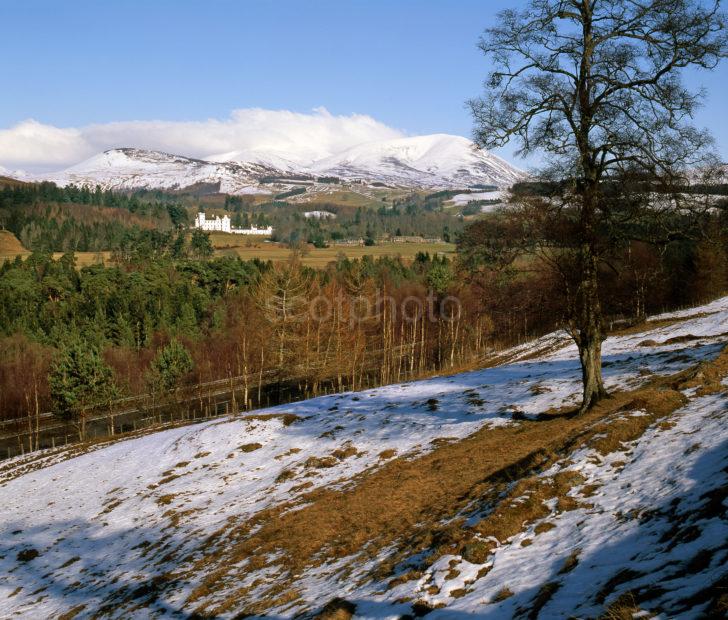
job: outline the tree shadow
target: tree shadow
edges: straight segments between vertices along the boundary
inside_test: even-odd
[[[4,518],[0,535],[0,592],[0,615],[53,616],[79,607],[80,615],[121,616],[134,609],[166,617],[195,618],[195,614],[185,603],[187,593],[204,575],[179,577],[175,574],[182,557],[204,548],[204,540],[186,537],[180,531],[113,523],[114,512],[109,515],[109,525],[87,519],[53,520],[49,510],[48,520],[28,528],[25,523]],[[563,558],[551,558],[547,581],[560,584],[543,607],[542,617],[547,618],[550,606],[569,596],[581,596],[586,609],[599,609],[629,589],[646,602],[664,597],[659,581],[676,581],[670,572],[691,571],[708,586],[722,576],[715,563],[728,559],[728,553],[713,552],[707,565],[695,558],[706,549],[719,547],[728,537],[725,515],[725,489],[728,485],[728,441],[700,456],[686,473],[696,483],[680,496],[669,495],[635,520],[635,530],[608,546],[581,558],[578,565],[567,575],[559,574]],[[481,389],[487,375],[488,388],[497,391],[509,382],[563,375],[567,368],[578,373],[578,361],[556,360],[473,372],[455,377],[429,380],[433,395],[448,381],[449,391],[460,396],[467,389]],[[521,592],[516,600],[498,605],[485,605],[476,613],[451,609],[430,612],[434,618],[499,617],[529,604],[540,594],[537,588]],[[388,393],[355,401],[355,394],[324,397],[327,403],[349,402],[356,415],[363,410],[391,402]],[[393,605],[360,598],[351,600],[373,617],[392,616]],[[700,605],[698,589],[683,596],[684,602],[674,600],[676,610]],[[282,431],[310,435],[322,427],[294,424]],[[447,416],[455,422],[472,421],[472,416],[440,410],[430,414]],[[695,356],[708,356],[720,349],[720,344],[699,346]],[[395,399],[411,405],[412,394],[395,395]],[[630,354],[608,356],[607,361],[625,361]],[[727,534],[721,542],[714,538],[720,530]],[[584,583],[594,584],[589,593],[583,593]],[[398,606],[395,613],[415,613]],[[338,594],[332,589],[329,599]]]
[[[80,615],[118,615],[119,610],[138,606],[164,616],[184,618],[192,617],[180,604],[171,602],[166,593],[189,584],[170,576],[170,563],[159,561],[160,550],[149,540],[160,541],[160,532],[142,527],[118,529],[84,520],[42,522],[28,529],[23,522],[6,522],[0,545],[0,571],[3,575],[1,590],[7,593],[0,603],[0,616],[6,617],[16,612],[37,617],[59,615],[75,608]],[[167,540],[168,548],[181,547],[181,541]],[[51,532],[62,533],[60,538],[52,540]]]
[[[696,619],[718,617],[718,597],[725,594],[728,553],[728,439],[699,456],[687,472],[675,474],[693,480],[691,487],[681,492],[670,492],[670,481],[664,481],[664,497],[660,502],[636,511],[616,506],[618,518],[630,524],[612,543],[580,555],[576,566],[565,572],[565,557],[554,556],[541,559],[550,566],[540,587],[521,591],[513,601],[477,612],[479,617],[507,617],[509,613],[528,618],[547,618],[562,617],[565,609],[579,617],[601,617],[611,604],[629,605],[674,616],[688,614]],[[453,610],[432,613],[432,618],[450,618]],[[546,586],[552,589],[545,601],[541,600]]]

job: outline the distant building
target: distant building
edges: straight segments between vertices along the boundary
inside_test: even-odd
[[[427,238],[420,236],[393,236],[388,239],[392,243],[442,243],[442,238]]]
[[[207,219],[204,212],[198,212],[194,224],[195,228],[207,231],[217,231],[235,234],[262,236],[272,236],[273,232],[272,225],[262,229],[255,226],[244,229],[232,227],[230,218],[227,214],[221,218],[216,216],[212,219]]]
[[[250,235],[261,236],[272,236],[273,232],[272,225],[264,228],[259,228],[255,226],[250,226],[252,227],[245,229],[233,228],[229,231],[234,234]]]
[[[326,219],[331,218],[335,219],[337,214],[327,211],[321,211],[317,210],[313,211],[304,212],[304,217],[308,219],[312,218],[317,219]]]
[[[229,216],[225,215],[221,218],[216,216],[212,219],[207,220],[204,212],[199,212],[195,219],[194,226],[196,228],[207,231],[212,231],[231,232],[231,221]]]

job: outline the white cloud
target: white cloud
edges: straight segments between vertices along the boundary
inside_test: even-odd
[[[77,128],[60,128],[33,120],[25,120],[7,129],[0,129],[0,165],[11,167],[22,166],[32,170],[55,170],[67,167],[109,148],[132,147],[163,151],[198,158],[237,158],[251,152],[273,153],[297,162],[305,162],[331,155],[344,149],[364,142],[402,137],[402,133],[366,115],[332,115],[324,108],[316,108],[310,113],[251,108],[234,110],[229,118],[182,122],[160,121],[135,121],[95,124]]]
[[[5,166],[30,165],[61,166],[70,161],[77,161],[89,155],[90,145],[86,143],[81,131],[73,128],[58,128],[40,123],[34,120],[26,120],[9,129],[0,130],[0,164]]]

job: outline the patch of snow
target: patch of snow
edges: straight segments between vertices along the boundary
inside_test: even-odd
[[[78,617],[87,617],[106,604],[108,617],[127,617],[134,612],[119,603],[119,591],[131,591],[155,576],[173,570],[177,581],[168,584],[147,614],[172,617],[205,575],[185,574],[183,568],[206,552],[205,541],[214,533],[318,487],[346,487],[357,474],[381,466],[383,450],[395,450],[398,457],[430,451],[436,439],[463,438],[484,427],[513,424],[512,414],[534,415],[554,407],[579,403],[580,369],[574,343],[560,331],[503,353],[511,362],[493,368],[314,399],[120,441],[66,460],[61,450],[4,461],[0,479],[0,575],[0,616],[53,617],[81,604],[87,605]],[[673,417],[678,423],[669,430],[652,429],[618,458],[626,463],[620,470],[612,458],[600,460],[587,452],[571,455],[571,464],[561,464],[602,485],[588,508],[551,516],[556,528],[538,536],[530,547],[519,547],[525,532],[497,550],[489,574],[474,580],[481,567],[456,559],[460,575],[446,584],[438,601],[447,603],[447,609],[432,612],[432,618],[474,613],[503,618],[532,599],[546,580],[558,580],[559,588],[544,609],[555,618],[578,609],[581,616],[594,614],[594,594],[620,565],[669,580],[670,562],[691,557],[712,541],[728,538],[725,522],[707,517],[699,522],[699,537],[666,550],[660,541],[673,515],[684,516],[701,503],[701,494],[726,480],[725,396],[696,397]],[[637,387],[653,374],[670,374],[715,356],[724,345],[728,324],[727,297],[700,308],[669,315],[694,317],[642,333],[610,337],[603,343],[605,381],[610,389]],[[381,583],[357,586],[353,577],[341,581],[342,570],[355,561],[361,575],[371,563],[350,559],[306,570],[298,580],[303,605],[315,607],[338,595],[357,601],[357,617],[386,618],[410,612],[410,606],[395,602],[399,596],[424,597],[415,580],[382,594]],[[728,560],[725,551],[718,552],[698,579],[682,579],[660,597],[661,604],[675,605],[680,592],[691,592]],[[557,574],[565,558],[577,547],[582,550],[578,566],[566,575]],[[651,506],[659,511],[647,521],[620,517],[633,509],[647,516]],[[245,582],[272,575],[276,565],[245,575]],[[492,598],[506,584],[515,595],[495,605]],[[446,565],[435,564],[427,577],[441,583]],[[17,555],[32,548],[39,555],[25,562]],[[352,454],[331,460],[334,450],[353,448]],[[329,458],[331,467],[313,468],[313,460]],[[287,427],[282,414],[294,414],[298,419]],[[208,603],[226,595],[222,591],[209,594]],[[271,612],[287,618],[291,613],[282,608]],[[462,587],[467,593],[456,599],[451,594]],[[45,466],[37,468],[27,465],[35,458]]]
[[[445,203],[458,207],[465,207],[470,201],[489,200],[497,200],[502,202],[508,196],[508,192],[504,190],[496,190],[492,191],[488,191],[467,193],[457,194]],[[480,211],[489,210],[499,205],[483,205]]]

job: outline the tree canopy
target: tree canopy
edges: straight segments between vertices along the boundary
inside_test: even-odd
[[[681,80],[681,71],[688,67],[713,69],[728,51],[724,18],[717,1],[706,3],[695,0],[531,0],[526,9],[501,11],[497,25],[485,31],[479,46],[492,62],[485,95],[470,102],[476,125],[475,137],[480,146],[492,149],[515,139],[521,154],[544,152],[547,162],[538,175],[545,182],[546,194],[517,196],[518,218],[498,225],[521,231],[517,244],[506,246],[492,234],[482,255],[499,264],[510,263],[522,252],[539,252],[561,277],[566,298],[565,325],[579,348],[584,384],[582,410],[591,406],[607,394],[601,374],[601,343],[604,338],[598,273],[617,246],[637,240],[668,242],[685,236],[686,231],[703,223],[713,215],[715,202],[685,189],[694,177],[710,174],[717,159],[710,153],[710,133],[693,127],[691,120],[703,93],[689,90]]]

